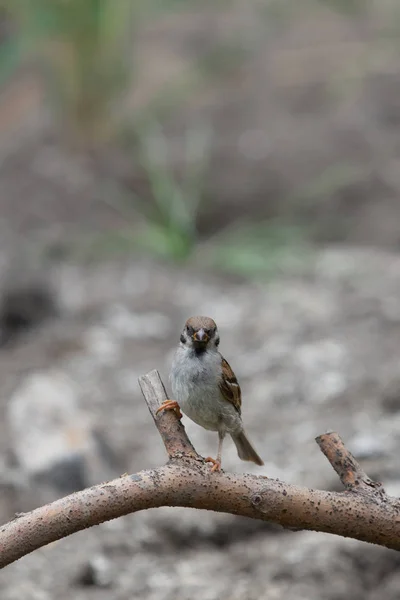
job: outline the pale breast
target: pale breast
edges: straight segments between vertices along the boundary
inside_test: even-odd
[[[221,356],[216,352],[197,356],[186,349],[178,348],[174,359],[170,376],[173,397],[179,404],[183,413],[200,426],[210,430],[219,430],[223,424],[228,432],[237,431],[241,424],[241,419],[233,405],[223,399],[219,390],[220,366]]]

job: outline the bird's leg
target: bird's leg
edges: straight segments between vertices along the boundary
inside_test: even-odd
[[[179,406],[178,402],[177,402],[173,400],[165,400],[157,410],[156,413],[157,415],[160,411],[167,410],[175,410],[178,419],[182,419],[182,413]]]
[[[213,463],[213,468],[212,466],[211,472],[219,471],[221,470],[222,450],[223,442],[225,435],[225,430],[221,428],[218,432],[219,439],[217,456],[216,460],[210,457],[207,457],[204,461]]]

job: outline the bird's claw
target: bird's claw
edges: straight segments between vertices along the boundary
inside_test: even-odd
[[[206,459],[205,457],[205,462],[209,462],[213,463],[213,467],[211,468],[211,472],[221,471],[221,462],[218,460],[214,459],[211,457],[207,457]]]
[[[158,409],[157,408],[156,414],[164,410],[175,410],[178,419],[182,419],[182,415],[183,416],[178,403],[176,401],[170,400],[165,400],[161,405]]]

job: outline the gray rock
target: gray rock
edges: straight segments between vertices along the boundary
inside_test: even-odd
[[[86,452],[91,445],[90,424],[87,417],[82,412],[79,405],[79,387],[61,371],[49,371],[33,373],[25,377],[10,399],[8,407],[8,421],[13,442],[14,453],[21,468],[30,474],[46,471],[55,464],[72,457]]]
[[[107,588],[111,586],[113,581],[112,567],[110,562],[103,554],[97,554],[89,559],[87,563],[83,568],[77,579],[78,583],[85,586],[92,586],[104,588]]]
[[[108,446],[104,437],[99,438],[89,413],[84,411],[81,405],[82,393],[78,385],[62,371],[54,370],[36,372],[27,376],[14,392],[9,401],[7,415],[13,454],[17,464],[16,470],[21,474],[25,474],[26,484],[42,492],[41,497],[71,493],[101,480],[101,475],[109,474],[109,464],[105,459],[110,458],[104,450]]]

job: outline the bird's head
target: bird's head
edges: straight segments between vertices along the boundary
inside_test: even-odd
[[[207,349],[216,349],[219,343],[219,334],[216,324],[213,319],[203,316],[195,316],[187,319],[180,338],[181,345],[188,348],[193,348],[199,353],[203,352]]]

